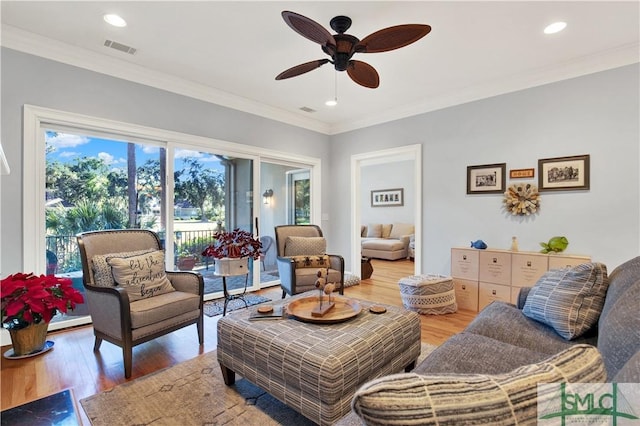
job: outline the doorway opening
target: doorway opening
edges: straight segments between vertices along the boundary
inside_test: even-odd
[[[414,239],[415,243],[414,256],[414,274],[421,274],[422,230],[421,222],[422,214],[422,161],[422,146],[417,144],[408,146],[354,155],[351,158],[351,209],[352,213],[351,224],[351,270],[355,272],[361,270],[361,226],[366,224],[362,222],[363,206],[363,199],[367,198],[363,194],[363,167],[373,167],[398,162],[408,162],[412,166],[413,172],[409,178],[413,180],[407,184],[413,189],[403,192],[405,198],[410,197],[413,204],[413,213],[412,217],[414,228]]]

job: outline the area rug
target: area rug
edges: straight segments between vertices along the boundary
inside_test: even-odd
[[[205,294],[208,294],[223,291],[223,284],[221,276],[215,276],[213,266],[208,270],[203,269],[198,271],[203,277]],[[227,288],[229,291],[244,288],[245,284],[249,286],[252,285],[248,282],[246,282],[246,275],[241,276],[233,276],[227,277]],[[280,278],[273,275],[274,271],[260,271],[260,282],[265,283],[277,280]]]
[[[227,313],[235,310],[244,308],[247,306],[255,305],[272,300],[270,298],[258,295],[248,294],[243,297],[247,304],[242,300],[237,298],[230,301],[227,305]],[[211,317],[223,314],[224,304],[224,299],[216,299],[214,300],[205,302],[203,308],[204,314]]]
[[[224,384],[217,359],[216,350],[190,360],[130,382],[119,385],[110,390],[79,400],[93,426],[132,425],[174,426],[231,425],[254,425],[258,426],[281,425],[311,426],[315,424],[243,378],[237,375],[235,385],[229,387]],[[361,425],[360,419],[351,412],[336,424],[342,426]],[[436,347],[423,343],[418,363]]]

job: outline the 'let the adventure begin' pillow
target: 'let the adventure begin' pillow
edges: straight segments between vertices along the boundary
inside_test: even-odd
[[[125,288],[129,296],[129,301],[134,301],[174,291],[175,290],[168,279],[165,272],[164,255],[163,251],[160,250],[140,255],[127,257],[111,257],[107,258],[107,262],[111,267],[114,280],[116,284]]]

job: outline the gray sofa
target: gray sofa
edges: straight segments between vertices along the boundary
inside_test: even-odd
[[[536,424],[536,384],[548,382],[599,382],[640,383],[640,257],[636,257],[619,266],[608,275],[608,285],[603,291],[604,301],[597,310],[597,323],[581,336],[570,340],[560,336],[554,327],[526,316],[523,307],[531,308],[536,299],[526,300],[541,295],[530,288],[521,290],[518,306],[502,302],[494,302],[481,311],[463,332],[453,336],[437,348],[410,373],[385,377],[365,384],[356,394],[353,401],[354,411],[368,424],[390,424],[391,420],[401,424],[409,418],[424,420],[419,424],[446,424],[448,419],[459,423],[479,421],[473,424]],[[505,418],[500,417],[500,408],[490,413],[485,410],[487,403],[474,402],[491,396],[492,385],[497,383],[496,400],[504,399]],[[456,389],[465,388],[462,397],[443,389],[447,386]],[[448,410],[439,405],[437,397],[442,395],[449,405]],[[384,412],[389,402],[393,400],[394,412]],[[554,375],[554,371],[562,372],[560,376]],[[606,268],[602,264],[606,282]],[[539,288],[540,280],[534,288]]]

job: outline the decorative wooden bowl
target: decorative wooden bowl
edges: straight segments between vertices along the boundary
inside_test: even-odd
[[[312,311],[318,306],[319,300],[317,296],[309,296],[292,301],[287,307],[287,313],[297,319],[304,322],[328,324],[337,323],[345,321],[355,317],[361,312],[362,308],[358,302],[341,296],[332,296],[332,301],[336,305],[322,317],[313,316]],[[322,303],[328,303],[328,298],[324,295]]]

